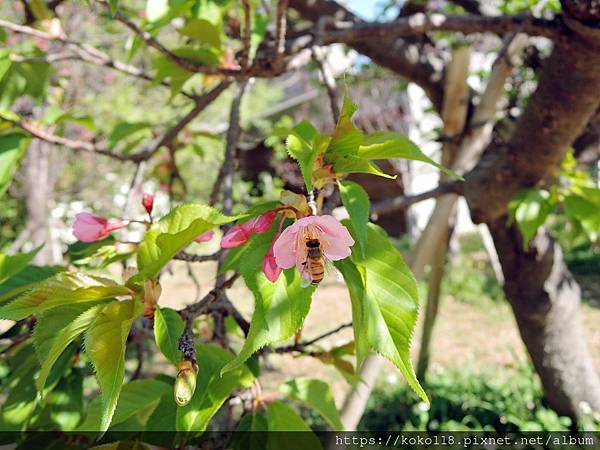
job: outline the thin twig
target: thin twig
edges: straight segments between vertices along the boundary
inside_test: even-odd
[[[221,292],[230,288],[239,277],[241,275],[237,272],[230,277],[218,285],[207,294],[199,301],[189,305],[178,312],[185,319],[192,319],[200,315],[205,314],[209,311],[209,307],[217,300]]]
[[[251,36],[252,38],[252,17],[250,1],[248,0],[243,0],[241,1],[244,13],[244,27],[243,42],[243,46],[240,59],[240,66],[244,69],[248,69],[250,62]]]
[[[414,204],[431,198],[435,198],[452,193],[460,193],[463,183],[459,181],[450,181],[441,183],[434,189],[419,194],[404,196],[400,196],[383,200],[373,204],[371,208],[371,215],[375,216],[404,209]]]
[[[75,151],[80,151],[98,154],[106,156],[122,161],[128,161],[139,162],[150,159],[161,147],[171,144],[180,131],[221,94],[229,85],[230,81],[223,81],[210,91],[199,97],[194,108],[179,120],[161,136],[150,143],[143,149],[136,153],[130,154],[123,154],[114,152],[108,149],[104,144],[93,141],[87,141],[75,140],[55,135],[44,129],[32,122],[5,116],[0,113],[0,119],[10,123],[15,126],[25,131],[33,137],[43,141],[68,148]]]
[[[175,255],[174,259],[189,262],[201,262],[214,261],[218,260],[223,251],[218,251],[212,254],[206,255],[202,255],[192,254],[184,251],[180,251]]]
[[[44,32],[28,26],[15,24],[11,22],[0,19],[0,27],[8,29],[16,33],[41,38],[47,40],[59,42],[70,47],[74,54],[68,54],[63,53],[32,57],[25,57],[15,54],[11,54],[11,59],[16,62],[33,62],[38,61],[51,63],[69,60],[78,60],[104,67],[153,83],[155,79],[140,68],[111,58],[108,54],[88,44],[84,44],[67,38],[63,35],[58,35]],[[182,90],[182,95],[191,99],[197,98],[199,96]],[[162,80],[159,84],[165,87],[170,87],[170,83]]]
[[[288,0],[279,0],[277,5],[276,20],[275,45],[275,55],[273,63],[273,67],[277,70],[281,69],[283,65],[283,58],[285,53],[286,41],[287,17]]]
[[[323,80],[323,83],[327,91],[333,118],[334,125],[338,122],[340,111],[337,102],[337,87],[334,75],[333,74],[326,59],[326,55],[322,47],[318,46],[313,46],[312,50],[313,58],[317,64]]]
[[[231,104],[229,120],[229,126],[226,139],[226,145],[224,157],[224,173],[222,186],[223,194],[223,210],[224,214],[231,214],[233,205],[233,188],[234,166],[235,151],[238,144],[240,133],[240,108],[242,100],[249,82],[248,80],[239,81],[238,90]]]
[[[326,332],[310,340],[305,341],[286,346],[275,348],[272,351],[276,353],[287,353],[295,351],[302,352],[306,349],[305,348],[318,342],[321,340],[326,338],[343,330],[344,329],[352,326],[352,321],[341,325],[334,329]]]

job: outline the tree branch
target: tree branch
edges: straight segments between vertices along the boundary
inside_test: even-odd
[[[16,33],[58,42],[71,47],[75,54],[69,54],[49,55],[31,58],[20,57],[19,55],[10,55],[13,60],[19,62],[24,62],[38,60],[50,63],[58,62],[68,60],[79,60],[89,63],[108,68],[146,81],[153,82],[154,78],[138,67],[112,59],[109,55],[90,45],[71,40],[61,35],[56,35],[38,30],[28,26],[20,25],[0,19],[0,27],[8,29]],[[197,95],[182,90],[181,94],[191,99],[198,99]],[[168,82],[162,81],[160,85],[170,87]]]
[[[373,204],[371,208],[371,215],[375,216],[405,209],[414,204],[428,199],[435,198],[451,193],[460,193],[462,186],[462,181],[448,181],[439,184],[436,188],[419,194],[395,197],[383,200]]]
[[[352,321],[341,325],[334,329],[326,332],[310,340],[305,341],[286,346],[281,347],[277,347],[272,350],[275,353],[287,353],[296,351],[303,352],[305,348],[318,342],[319,341],[339,332],[344,329],[352,326]]]
[[[218,251],[212,254],[206,255],[201,255],[193,254],[183,251],[179,251],[174,257],[175,260],[178,260],[190,262],[201,262],[214,261],[218,260],[222,253],[222,251]]]
[[[75,140],[55,135],[33,123],[33,122],[17,119],[0,114],[0,120],[3,120],[26,132],[34,138],[53,144],[62,146],[75,151],[82,151],[107,156],[120,161],[126,161],[139,162],[150,159],[162,146],[169,145],[179,133],[186,126],[201,112],[211,103],[230,85],[230,81],[223,81],[210,91],[203,95],[198,97],[196,104],[188,113],[177,121],[174,126],[168,129],[163,135],[147,145],[144,149],[132,154],[123,154],[114,152],[109,149],[103,144],[92,141],[87,141]]]
[[[279,71],[282,67],[286,44],[285,39],[287,24],[287,11],[289,0],[279,0],[277,5],[276,20],[275,45],[275,54],[273,66]]]
[[[205,314],[209,311],[210,306],[218,299],[223,291],[230,288],[239,277],[241,273],[237,272],[230,277],[218,285],[207,294],[199,301],[187,306],[179,311],[180,316],[187,320],[192,319],[200,315]]]
[[[454,16],[438,14],[427,15],[422,13],[418,13],[410,16],[400,18],[390,22],[379,22],[351,24],[345,29],[340,29],[344,24],[338,24],[338,29],[328,31],[321,37],[323,44],[340,43],[356,43],[371,39],[386,39],[413,36],[435,31],[442,31],[459,32],[464,34],[483,33],[488,32],[498,34],[516,32],[547,37],[555,40],[560,34],[560,25],[558,21],[537,18],[529,15],[495,16],[491,17],[459,15]]]

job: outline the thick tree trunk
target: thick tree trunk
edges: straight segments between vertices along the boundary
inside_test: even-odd
[[[600,381],[584,337],[580,315],[580,289],[563,262],[561,249],[544,228],[540,230],[527,251],[523,250],[522,239],[516,226],[506,227],[506,215],[490,224],[490,230],[499,254],[505,278],[505,294],[513,309],[520,333],[543,384],[544,392],[550,406],[560,414],[578,419],[582,412],[582,403],[587,402],[594,410],[600,410]]]
[[[56,262],[54,256],[52,239],[50,233],[50,204],[53,182],[50,167],[51,163],[50,158],[51,146],[40,141],[34,139],[29,147],[24,166],[24,173],[26,181],[26,196],[27,218],[26,231],[28,235],[28,240],[36,247],[43,244],[43,247],[34,258],[33,262],[37,264],[47,264]]]

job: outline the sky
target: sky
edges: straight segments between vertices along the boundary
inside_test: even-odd
[[[376,12],[381,8],[377,7],[379,0],[346,0],[345,2],[352,10],[360,16],[365,19],[370,20],[374,19]]]

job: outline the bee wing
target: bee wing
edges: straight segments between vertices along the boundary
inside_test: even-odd
[[[301,273],[301,287],[304,288],[311,286],[312,282],[311,276],[308,270],[304,269]]]

